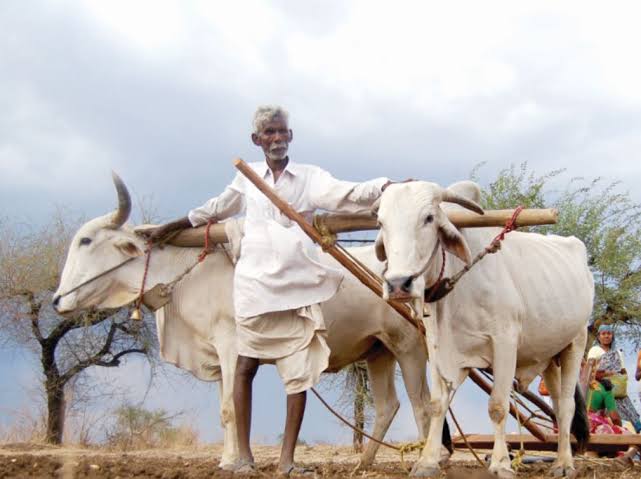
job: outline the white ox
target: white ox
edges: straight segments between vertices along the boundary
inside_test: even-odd
[[[544,236],[539,234],[515,231],[506,236],[499,251],[484,258],[465,274],[451,293],[435,303],[430,317],[425,319],[432,384],[431,425],[426,445],[412,472],[417,477],[436,477],[439,473],[439,438],[433,434],[442,425],[449,401],[471,368],[493,368],[494,384],[488,407],[496,436],[489,471],[503,477],[513,476],[505,438],[505,426],[513,378],[517,378],[521,390],[542,372],[552,397],[559,430],[558,457],[551,469],[555,476],[574,474],[570,438],[570,427],[580,443],[589,436],[581,394],[574,396],[587,334],[587,323],[592,309],[594,289],[593,278],[588,266],[585,245],[575,237]],[[425,286],[436,283],[442,264],[441,246],[447,252],[444,276],[449,277],[459,271],[500,232],[500,228],[480,228],[459,230],[448,220],[445,210],[459,206],[441,204],[449,201],[480,213],[480,189],[474,182],[461,182],[444,189],[435,183],[418,182],[390,185],[381,197],[377,213],[381,229],[375,245],[378,258],[387,263],[384,275],[386,294],[390,297],[415,301],[421,306]],[[577,417],[574,422],[575,400]]]
[[[328,343],[331,349],[329,371],[334,372],[362,358],[367,361],[375,408],[375,422],[372,435],[382,440],[399,406],[394,383],[395,365],[398,360],[421,439],[427,434],[429,393],[426,376],[427,352],[420,334],[387,305],[354,279],[347,273],[338,294],[322,306],[328,330]],[[237,460],[237,444],[232,397],[233,378],[236,360],[235,327],[232,299],[232,280],[234,268],[229,257],[218,248],[176,285],[171,302],[156,312],[157,327],[161,358],[191,372],[201,380],[219,381],[220,416],[224,431],[224,449],[220,465],[224,468]],[[120,205],[116,212],[89,221],[80,228],[72,240],[58,289],[54,295],[54,305],[58,312],[66,313],[85,308],[116,308],[130,303],[138,297],[144,266],[145,242],[124,224],[131,209],[129,195],[124,184],[114,175]],[[201,249],[166,246],[153,249],[146,284],[147,291],[158,284],[169,284],[195,262]],[[381,264],[377,261],[372,247],[350,249],[351,253],[379,272]],[[129,258],[136,259],[68,294],[64,293]],[[361,465],[369,465],[373,460],[379,445],[371,440],[361,458]],[[334,261],[326,254],[324,260]]]

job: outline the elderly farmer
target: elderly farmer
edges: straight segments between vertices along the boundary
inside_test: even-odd
[[[294,450],[304,413],[307,390],[318,382],[321,372],[326,369],[330,352],[325,339],[325,325],[318,303],[328,300],[336,293],[342,279],[340,271],[318,263],[312,242],[239,172],[221,194],[189,212],[188,216],[153,230],[150,236],[151,240],[159,240],[174,231],[224,219],[240,213],[245,213],[245,233],[241,243],[241,254],[235,269],[234,288],[238,356],[234,384],[234,398],[240,457],[237,472],[251,472],[256,469],[249,442],[251,416],[252,382],[260,363],[275,363],[287,393],[287,415],[279,467],[283,474],[300,472],[293,464]],[[358,184],[336,180],[327,172],[315,166],[293,163],[288,156],[288,147],[294,136],[288,124],[288,113],[279,106],[264,106],[256,111],[253,122],[252,142],[263,150],[265,161],[249,165],[297,210],[310,218],[315,209],[354,213],[367,211],[389,182],[385,177]]]

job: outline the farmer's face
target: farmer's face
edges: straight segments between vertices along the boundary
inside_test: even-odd
[[[279,161],[283,160],[287,157],[288,147],[293,137],[292,131],[288,127],[287,122],[282,118],[276,117],[268,122],[264,123],[262,129],[257,133],[252,134],[252,140],[254,144],[261,147],[266,157],[273,161]]]
[[[609,331],[603,331],[599,333],[599,340],[600,344],[607,346],[611,344],[613,339],[613,333]]]

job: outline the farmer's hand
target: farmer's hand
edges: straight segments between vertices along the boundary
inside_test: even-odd
[[[187,216],[178,220],[159,226],[145,227],[137,228],[135,232],[153,243],[160,243],[167,240],[174,233],[191,227],[191,224]]]
[[[387,187],[393,184],[401,183],[405,183],[413,181],[417,181],[415,179],[411,178],[407,179],[399,182],[397,181],[393,181],[389,180],[381,187],[381,191],[384,192]]]

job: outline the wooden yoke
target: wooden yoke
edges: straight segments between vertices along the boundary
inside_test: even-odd
[[[375,216],[364,214],[332,214],[324,213],[315,215],[314,224],[331,234],[378,229]],[[486,210],[484,216],[470,211],[457,209],[447,211],[448,219],[458,228],[481,227],[503,227],[512,216],[515,210]],[[558,211],[554,209],[523,209],[518,216],[516,223],[517,227],[557,223]],[[190,228],[182,231],[167,242],[172,245],[184,247],[204,247],[205,226],[196,228]],[[213,224],[210,229],[210,244],[223,243],[228,241],[223,224]]]
[[[232,164],[252,183],[288,218],[298,224],[303,231],[317,244],[322,244],[322,235],[299,213],[292,208],[288,203],[278,196],[274,190],[246,163],[238,157]],[[383,291],[381,280],[372,272],[362,265],[357,265],[351,257],[339,246],[333,245],[324,250],[344,267],[353,274],[366,286],[381,298]],[[424,326],[420,320],[413,317],[412,310],[407,304],[391,300],[386,302],[402,316],[424,333]]]

